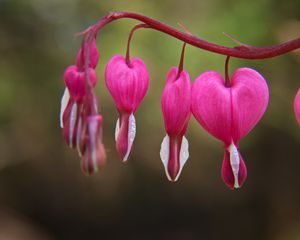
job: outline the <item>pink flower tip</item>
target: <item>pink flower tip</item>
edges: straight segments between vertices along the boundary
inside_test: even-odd
[[[294,104],[294,109],[296,118],[299,125],[300,125],[300,89],[298,89],[298,91],[295,97]]]
[[[231,189],[236,189],[241,187],[245,181],[247,177],[247,170],[244,162],[241,155],[238,150],[234,143],[233,143],[226,149],[225,149],[221,172],[222,178],[225,184]]]
[[[104,164],[106,159],[106,155],[104,146],[102,140],[102,127],[103,119],[101,115],[95,115],[87,117],[86,122],[83,127],[82,133],[80,141],[80,152],[82,156],[82,171],[87,175],[92,175],[97,172],[99,168],[102,168]]]

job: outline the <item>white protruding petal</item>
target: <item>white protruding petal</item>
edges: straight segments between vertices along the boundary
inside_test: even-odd
[[[115,140],[116,142],[118,137],[120,126],[119,127],[120,122],[119,124],[119,118],[118,118],[116,123],[115,132]]]
[[[68,88],[65,88],[65,90],[61,99],[61,103],[60,116],[60,127],[63,128],[63,114],[67,106],[68,102],[70,98],[70,94],[69,93]]]
[[[69,137],[69,143],[70,147],[73,147],[73,136],[76,122],[77,116],[77,105],[78,104],[74,103],[71,110],[70,118],[70,122]]]
[[[170,144],[170,139],[168,135],[166,135],[163,140],[162,145],[161,143],[160,155],[162,162],[164,166],[166,175],[169,181],[172,181],[171,177],[169,176],[168,167],[169,156]],[[183,135],[180,151],[180,168],[178,173],[174,181],[177,181],[180,175],[185,164],[189,157],[189,152],[188,148],[189,148],[188,140]]]
[[[129,154],[130,154],[134,139],[135,139],[136,131],[136,123],[135,118],[133,114],[132,113],[129,117],[128,130],[128,138],[127,151],[125,155],[123,160],[124,162],[128,160]]]
[[[169,153],[170,145],[169,147],[170,141],[169,137],[170,136],[166,135],[163,140],[161,146],[160,153],[160,157],[162,162],[164,166],[166,175],[169,181],[173,181],[172,180],[170,176],[169,177],[168,168]]]
[[[97,131],[97,122],[94,122],[94,121],[90,123],[89,130],[90,140],[91,146],[90,144],[91,150],[91,158],[93,165],[93,169],[96,173],[98,171],[97,158],[97,150],[96,139],[97,135],[95,134]]]
[[[80,140],[82,128],[82,119],[80,116],[78,123],[77,131],[76,140],[76,145],[79,156],[80,158],[82,155],[80,148]]]
[[[176,182],[179,177],[183,168],[183,167],[188,159],[189,157],[189,145],[188,140],[184,137],[186,136],[183,136],[182,143],[181,142],[180,157],[180,168],[175,180]]]
[[[238,151],[234,143],[232,142],[228,149],[230,153],[230,162],[232,170],[234,177],[234,188],[238,188],[240,187],[239,185],[238,178],[239,168],[240,160]]]

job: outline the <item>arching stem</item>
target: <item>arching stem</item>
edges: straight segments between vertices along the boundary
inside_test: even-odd
[[[247,45],[244,45],[248,47],[240,47],[240,46],[232,48],[220,45],[210,42],[204,40],[196,36],[178,30],[168,25],[156,20],[146,16],[137,13],[127,12],[112,12],[100,19],[97,23],[90,27],[83,32],[92,32],[96,33],[109,23],[118,19],[125,18],[135,19],[144,23],[148,25],[149,27],[164,33],[196,47],[212,52],[228,56],[245,59],[260,59],[269,58],[285,54],[294,50],[300,48],[300,37],[281,44],[265,47],[258,47]]]

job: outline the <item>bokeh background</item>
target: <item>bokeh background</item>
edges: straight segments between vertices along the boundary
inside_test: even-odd
[[[231,0],[184,0],[119,1],[81,0],[0,0],[0,239],[8,240],[31,239],[189,239],[300,240],[300,132],[293,113],[293,98],[300,85],[300,51],[272,59],[251,61],[231,59],[230,72],[241,66],[253,67],[263,74],[269,83],[270,93],[270,102],[267,112],[254,130],[240,142],[240,149],[248,168],[248,179],[241,190],[231,191],[221,182],[220,173],[223,150],[223,144],[207,134],[192,117],[187,134],[190,144],[190,157],[178,182],[174,184],[167,181],[159,156],[160,143],[165,135],[160,107],[160,98],[168,68],[178,64],[182,43],[156,31],[145,29],[134,35],[131,55],[140,57],[147,63],[151,78],[151,86],[145,99],[136,114],[138,130],[132,159],[125,165],[120,162],[114,148],[114,130],[117,113],[103,81],[104,68],[109,58],[115,54],[124,54],[128,33],[136,21],[123,19],[108,25],[101,33],[97,42],[102,56],[97,71],[99,78],[97,92],[104,118],[104,139],[108,157],[107,165],[99,174],[88,178],[80,172],[80,162],[76,152],[69,149],[63,141],[59,124],[59,103],[64,88],[63,77],[64,69],[73,62],[81,40],[73,36],[110,11],[123,10],[140,12],[175,26],[180,22],[186,25],[192,33],[210,41],[229,46],[234,46],[233,42],[221,33],[226,31],[247,44],[260,46],[274,44],[300,36],[300,0],[255,0],[251,1]],[[187,46],[185,66],[193,80],[203,71],[211,69],[223,73],[225,57]]]

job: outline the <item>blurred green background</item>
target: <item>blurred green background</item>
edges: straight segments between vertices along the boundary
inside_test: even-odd
[[[300,85],[300,51],[272,59],[251,61],[231,59],[230,72],[241,66],[254,67],[269,81],[270,102],[267,112],[254,130],[240,142],[240,149],[248,168],[248,179],[241,190],[231,191],[224,185],[220,177],[220,171],[223,154],[223,144],[207,134],[192,117],[187,134],[190,144],[190,157],[178,182],[174,184],[167,181],[159,156],[160,143],[165,135],[160,107],[160,98],[168,68],[178,64],[182,43],[156,31],[144,29],[134,35],[131,55],[141,57],[147,64],[152,82],[147,95],[136,114],[138,130],[132,159],[125,165],[120,162],[114,148],[114,130],[117,113],[103,81],[104,68],[109,58],[116,54],[124,54],[128,33],[136,21],[123,19],[108,25],[100,34],[97,41],[101,56],[97,71],[99,78],[97,92],[104,118],[104,142],[107,149],[108,161],[104,169],[97,176],[85,177],[80,170],[80,162],[76,153],[68,148],[63,141],[58,119],[60,99],[64,88],[63,73],[66,66],[73,64],[77,50],[82,40],[73,36],[110,11],[136,11],[175,26],[180,22],[186,25],[192,33],[210,41],[229,46],[234,46],[233,42],[221,33],[226,31],[247,44],[260,46],[279,43],[300,36],[300,0],[256,0],[250,1],[232,0],[184,0],[119,1],[81,0],[0,0],[0,229],[0,240],[24,239],[187,239],[300,240],[300,160],[299,156],[300,134],[293,112],[293,98]],[[205,70],[215,70],[223,73],[225,57],[187,46],[185,66],[193,80]]]

